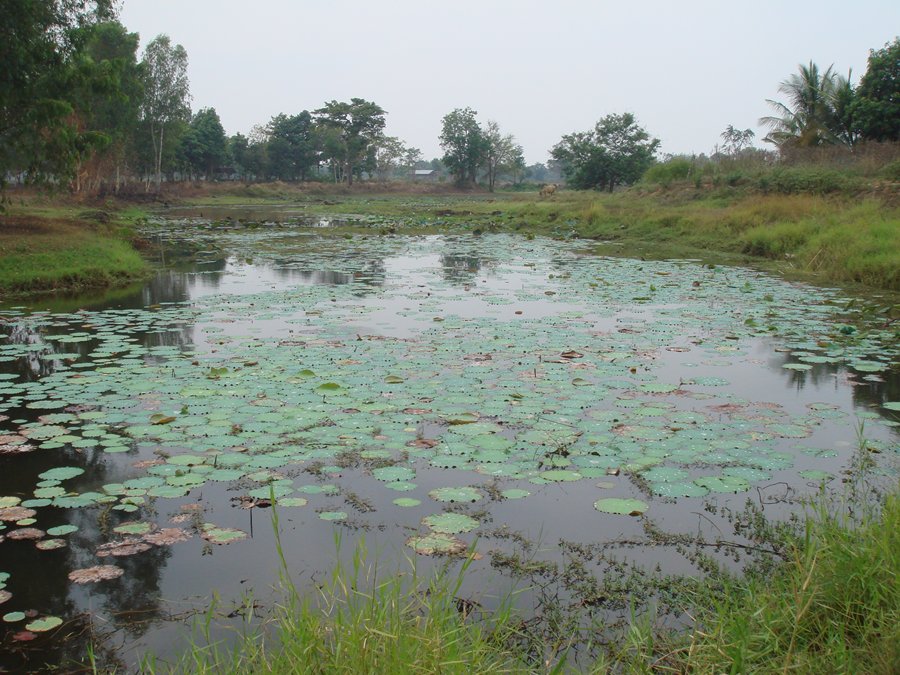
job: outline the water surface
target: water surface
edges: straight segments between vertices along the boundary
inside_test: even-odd
[[[798,507],[784,500],[840,484],[864,434],[884,471],[892,471],[898,446],[896,343],[888,331],[851,329],[841,292],[789,283],[745,269],[703,266],[693,261],[652,262],[587,256],[585,244],[510,236],[337,237],[311,226],[226,227],[189,227],[177,220],[148,232],[161,271],[144,285],[108,296],[36,303],[0,312],[0,412],[3,416],[0,494],[7,515],[0,550],[8,599],[4,664],[11,668],[81,657],[89,620],[128,667],[148,649],[169,658],[187,643],[186,622],[218,593],[222,617],[257,602],[261,614],[272,604],[279,571],[267,500],[275,494],[290,573],[306,589],[334,565],[336,531],[348,556],[359,538],[384,561],[413,560],[423,572],[445,560],[426,554],[474,546],[480,555],[463,591],[489,605],[498,589],[511,586],[498,557],[531,542],[535,559],[562,560],[561,542],[630,542],[622,557],[669,572],[698,573],[689,562],[646,536],[648,521],[667,531],[715,534],[728,528],[705,505],[740,507],[747,498],[775,502],[768,511],[785,515]],[[114,564],[121,577],[82,585],[71,582],[70,572]],[[26,642],[15,639],[32,620],[60,617],[64,626]],[[607,513],[621,504],[606,499],[637,499],[642,516]],[[14,537],[25,528],[40,530],[35,539]],[[38,550],[47,540],[60,540],[60,549]]]

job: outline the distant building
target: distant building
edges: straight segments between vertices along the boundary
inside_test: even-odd
[[[438,176],[438,172],[433,169],[415,169],[412,173],[412,179],[419,181],[432,181],[436,180]]]

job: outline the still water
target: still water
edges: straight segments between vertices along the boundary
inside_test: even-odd
[[[710,267],[688,260],[651,262],[592,255],[587,244],[511,236],[334,236],[321,224],[218,225],[171,218],[146,232],[158,271],[146,284],[97,297],[39,300],[0,310],[0,573],[4,632],[1,665],[12,669],[76,663],[93,635],[124,668],[134,668],[146,652],[173,659],[189,642],[191,622],[217,598],[216,624],[238,623],[249,613],[263,617],[276,599],[279,569],[269,505],[275,496],[289,573],[307,590],[362,540],[383,566],[425,572],[467,550],[479,553],[462,591],[487,606],[514,584],[501,560],[526,550],[531,560],[562,561],[569,543],[620,545],[621,558],[668,573],[700,574],[690,562],[648,536],[648,523],[669,533],[699,533],[714,542],[729,526],[708,507],[740,508],[749,497],[783,518],[823,485],[840,490],[864,436],[882,476],[895,472],[900,424],[896,337],[887,330],[864,328],[839,291],[793,284],[746,269]],[[522,611],[534,610],[535,593],[519,595]]]

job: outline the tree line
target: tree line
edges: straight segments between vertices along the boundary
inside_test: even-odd
[[[540,181],[560,174],[572,188],[612,189],[638,180],[656,160],[660,141],[650,135],[630,112],[606,115],[590,130],[567,134],[551,149],[549,166],[526,166],[522,147],[492,119],[481,125],[472,108],[457,108],[443,117],[440,138],[443,156],[426,163],[419,150],[384,134],[387,112],[376,103],[359,98],[325,102],[320,108],[275,116],[249,133],[227,136],[214,107],[192,112],[187,51],[164,35],[156,36],[138,56],[139,37],[117,21],[113,0],[9,0],[0,16],[0,60],[5,74],[0,80],[0,189],[10,180],[64,184],[76,191],[116,190],[137,180],[147,191],[171,179],[322,180],[350,183],[365,178],[388,179],[408,175],[417,167],[444,170],[460,187],[482,183],[493,192],[501,175],[517,183],[527,177]],[[851,148],[863,141],[898,141],[900,131],[900,39],[870,53],[867,70],[857,85],[830,67],[824,71],[812,62],[781,83],[779,91],[787,100],[768,102],[775,112],[759,121],[770,130],[764,139],[783,152],[795,147],[835,144]],[[729,126],[723,137],[728,152],[738,152],[752,144],[753,132]]]

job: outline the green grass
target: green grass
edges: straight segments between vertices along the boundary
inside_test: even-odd
[[[817,167],[784,167],[743,171],[711,178],[680,180],[680,175],[664,175],[619,194],[563,190],[550,199],[541,199],[536,192],[497,193],[401,192],[393,185],[380,194],[372,184],[356,190],[324,184],[301,186],[282,184],[242,186],[219,185],[190,195],[186,202],[197,205],[292,203],[300,205],[309,216],[357,215],[375,219],[375,225],[396,233],[511,231],[560,237],[579,236],[605,242],[599,253],[651,257],[693,257],[720,263],[754,263],[795,277],[830,283],[857,283],[876,288],[900,290],[900,213],[896,206],[896,189],[852,173]]]
[[[531,673],[522,655],[513,648],[516,625],[507,605],[486,617],[473,604],[471,612],[462,611],[457,597],[472,556],[466,560],[455,575],[447,571],[425,580],[418,576],[413,563],[407,572],[390,572],[382,579],[379,567],[368,562],[364,544],[359,544],[349,568],[338,564],[313,597],[302,597],[288,577],[284,561],[282,577],[285,598],[262,630],[243,634],[229,648],[210,640],[209,629],[213,608],[201,628],[202,639],[175,665],[163,665],[150,656],[143,661],[142,672],[241,673],[329,674],[348,673]]]
[[[792,559],[770,577],[731,580],[723,592],[702,597],[696,619],[698,627],[673,661],[695,672],[767,673],[784,672],[821,673],[896,673],[900,668],[900,496],[897,492],[887,497],[880,514],[868,513],[859,524],[845,513],[820,504],[807,522],[804,537],[794,543]]]
[[[785,562],[737,577],[718,571],[703,583],[686,584],[685,610],[694,621],[691,629],[665,627],[648,616],[632,616],[630,625],[610,646],[591,656],[590,631],[569,637],[569,642],[553,648],[528,637],[520,617],[504,602],[499,610],[487,613],[457,600],[471,557],[453,574],[448,566],[431,579],[419,578],[411,564],[409,572],[379,578],[378,567],[368,562],[364,546],[357,547],[351,566],[338,565],[313,597],[302,597],[284,573],[284,599],[272,618],[260,628],[241,635],[227,647],[212,641],[208,632],[211,610],[200,640],[176,665],[164,665],[149,656],[142,665],[145,672],[250,673],[420,673],[572,672],[785,673],[897,673],[900,663],[900,492],[895,488],[878,506],[842,503],[823,497],[807,513],[805,526],[792,535],[781,529],[771,531],[788,550]]]
[[[149,267],[132,245],[128,233],[113,225],[103,225],[64,218],[29,215],[25,216],[5,216],[0,224],[0,293],[6,297],[38,292],[61,290],[69,291],[83,288],[115,285],[148,273]]]

